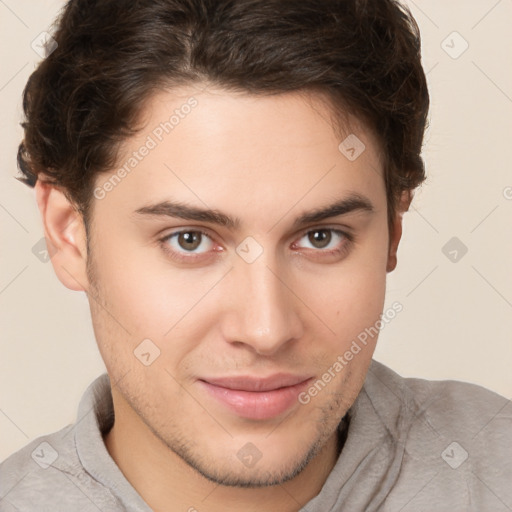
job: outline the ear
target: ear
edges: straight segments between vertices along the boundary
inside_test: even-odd
[[[85,227],[81,215],[58,187],[38,178],[35,187],[36,200],[42,219],[47,247],[53,267],[58,278],[67,288],[77,291],[87,291],[89,284],[87,278],[87,251]]]
[[[393,227],[389,243],[388,258],[386,270],[388,272],[393,271],[397,265],[397,255],[398,247],[402,234],[402,228],[403,214],[408,210],[413,197],[413,192],[410,190],[405,190],[402,194],[398,204],[393,222]]]

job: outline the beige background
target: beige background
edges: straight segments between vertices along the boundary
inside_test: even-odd
[[[510,270],[512,251],[512,73],[510,68],[512,0],[411,0],[407,1],[422,30],[424,66],[428,74],[432,104],[425,151],[429,180],[416,195],[413,208],[406,215],[404,237],[399,254],[398,269],[388,276],[388,304],[402,302],[404,310],[382,331],[375,357],[405,376],[463,380],[480,384],[512,398],[512,274]],[[21,91],[39,58],[30,44],[50,24],[64,2],[44,0],[0,0],[1,69],[0,74],[0,139],[3,145],[0,154],[0,224],[1,228],[0,277],[0,460],[36,437],[59,429],[75,420],[77,404],[86,386],[104,370],[94,339],[85,294],[66,290],[54,275],[51,263],[43,263],[31,252],[43,233],[33,191],[16,181],[16,151],[21,135]],[[441,250],[452,237],[457,237],[469,251],[454,264]],[[470,46],[456,58],[466,44]]]

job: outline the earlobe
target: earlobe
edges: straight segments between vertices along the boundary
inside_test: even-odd
[[[413,197],[413,192],[407,190],[402,193],[395,216],[393,224],[393,230],[390,238],[386,271],[389,273],[395,269],[397,265],[397,253],[402,234],[402,230],[403,214],[408,210]]]
[[[388,258],[386,270],[388,273],[392,271],[396,268],[397,264],[397,256],[398,246],[401,238],[402,232],[402,214],[396,213],[393,228],[393,232],[390,241],[389,245]]]
[[[88,287],[87,272],[87,248],[85,228],[82,217],[60,188],[38,178],[35,188],[36,198],[41,216],[48,250],[55,273],[64,286],[74,291],[87,291]]]

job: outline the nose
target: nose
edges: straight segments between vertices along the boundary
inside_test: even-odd
[[[258,354],[268,356],[275,354],[285,345],[294,340],[300,339],[303,334],[303,327],[298,308],[300,302],[287,282],[286,275],[279,271],[274,261],[270,267],[270,260],[263,255],[254,262],[249,264],[242,260],[237,261],[229,277],[229,293],[232,298],[229,312],[224,318],[224,336],[229,342],[249,346]]]

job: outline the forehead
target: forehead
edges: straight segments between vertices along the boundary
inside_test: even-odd
[[[373,197],[372,202],[377,205],[385,189],[379,147],[373,136],[358,119],[345,114],[342,132],[333,125],[334,112],[323,97],[299,92],[263,96],[228,92],[220,89],[191,87],[156,93],[145,105],[140,117],[143,127],[138,134],[124,142],[115,168],[97,178],[95,185],[101,187],[108,181],[116,183],[108,190],[108,202],[121,202],[123,206],[143,207],[144,203],[161,201],[172,198],[196,205],[231,211],[241,219],[244,211],[249,215],[291,207],[295,204],[312,207],[320,206],[328,200],[351,192]]]

